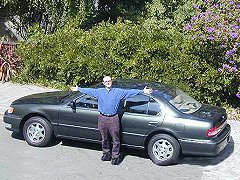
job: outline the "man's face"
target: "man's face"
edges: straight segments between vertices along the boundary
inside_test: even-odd
[[[112,81],[110,77],[106,77],[103,79],[103,83],[105,87],[110,88],[112,85]]]

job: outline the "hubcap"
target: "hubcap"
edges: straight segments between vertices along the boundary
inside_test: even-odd
[[[39,123],[33,123],[29,125],[27,129],[27,135],[30,140],[35,143],[41,142],[44,139],[45,135],[45,128]]]
[[[172,144],[168,141],[163,139],[161,139],[157,141],[153,144],[153,146],[152,150],[154,155],[157,159],[162,161],[167,160],[171,158],[173,154],[173,148]]]

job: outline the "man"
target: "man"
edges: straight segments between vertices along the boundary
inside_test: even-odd
[[[119,107],[121,100],[130,97],[134,96],[141,93],[152,93],[152,89],[144,88],[144,90],[132,89],[128,90],[117,88],[112,88],[112,78],[106,75],[103,79],[103,85],[106,87],[97,89],[91,88],[79,88],[78,86],[70,88],[73,90],[82,92],[98,99],[98,109],[99,113],[98,122],[98,126],[100,133],[102,137],[102,148],[103,152],[102,161],[111,161],[111,165],[117,165],[121,163],[122,159],[120,152],[120,129],[118,113]],[[111,136],[112,142],[112,151],[110,148],[109,135]]]

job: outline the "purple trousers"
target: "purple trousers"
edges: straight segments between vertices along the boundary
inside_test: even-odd
[[[112,156],[112,158],[116,158],[119,156],[120,152],[120,130],[119,119],[118,115],[117,115],[110,117],[105,116],[100,114],[98,118],[98,127],[102,137],[102,147],[103,153],[111,152]],[[112,151],[111,148],[111,141],[109,140],[112,140]]]

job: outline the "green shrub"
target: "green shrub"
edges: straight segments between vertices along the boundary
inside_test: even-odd
[[[69,25],[59,30],[55,33],[51,35],[45,35],[35,28],[31,43],[21,43],[18,47],[18,53],[23,59],[22,67],[17,80],[30,83],[39,83],[65,89],[71,85],[77,84],[81,86],[93,84],[101,81],[104,75],[110,75],[115,78],[132,78],[145,79],[159,81],[176,86],[186,91],[202,102],[205,102],[219,105],[223,102],[233,103],[237,103],[235,99],[231,95],[232,84],[226,85],[225,80],[221,77],[208,57],[204,57],[198,53],[200,48],[204,52],[204,46],[194,44],[191,38],[175,29],[163,30],[156,28],[150,31],[143,27],[145,26],[128,23],[117,22],[117,24],[103,23],[95,27],[88,31],[73,28]]]

